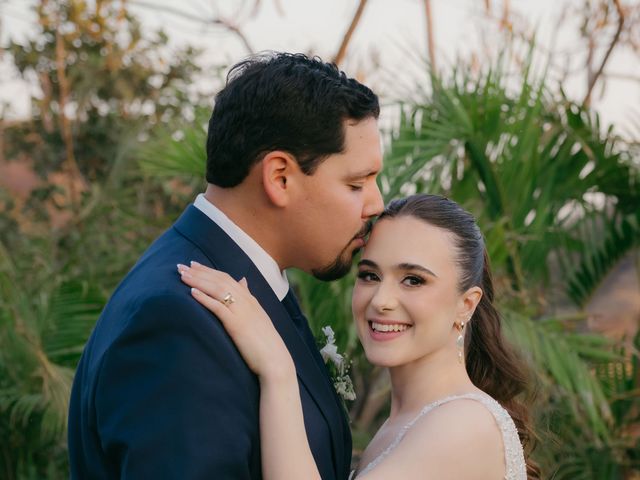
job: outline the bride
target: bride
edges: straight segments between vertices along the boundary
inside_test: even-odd
[[[360,261],[352,302],[354,322],[368,361],[389,369],[392,390],[390,415],[365,450],[359,468],[351,475],[359,480],[408,479],[520,480],[539,478],[535,465],[526,465],[523,450],[531,434],[526,407],[517,400],[527,383],[523,368],[502,337],[499,315],[493,304],[493,285],[483,239],[473,217],[456,203],[441,196],[417,195],[391,202],[375,224]],[[263,475],[266,480],[320,479],[306,436],[294,363],[274,326],[249,291],[245,279],[237,282],[226,274],[196,264],[178,267],[184,282],[191,286],[193,297],[213,312],[222,322],[251,369],[257,374],[261,387],[260,420]],[[221,302],[231,294],[234,302]]]

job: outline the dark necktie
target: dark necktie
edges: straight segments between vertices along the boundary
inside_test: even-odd
[[[307,319],[302,312],[298,302],[291,288],[281,302],[289,314],[301,337],[306,344],[321,371],[325,373],[321,377],[324,377],[327,388],[331,391],[337,406],[338,410],[342,413],[344,421],[334,423],[340,425],[341,435],[344,436],[344,441],[349,445],[348,452],[345,449],[345,456],[344,465],[349,465],[351,454],[350,450],[351,442],[350,434],[345,433],[344,426],[348,425],[348,414],[346,409],[337,394],[322,356],[319,351],[312,333],[308,325]]]
[[[311,354],[318,363],[322,365],[322,369],[325,370],[323,359],[318,350],[315,339],[310,329],[306,318],[301,310],[298,302],[291,288],[285,297],[281,302],[289,314],[299,334],[309,349]]]

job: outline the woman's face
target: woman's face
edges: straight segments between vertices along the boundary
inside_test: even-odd
[[[451,356],[452,361],[457,358],[456,339],[459,334],[455,327],[456,323],[467,320],[479,298],[469,292],[460,295],[457,287],[458,273],[455,260],[453,238],[451,233],[410,216],[400,216],[393,218],[385,218],[376,223],[358,265],[358,277],[354,290],[352,302],[353,313],[359,337],[370,362],[376,365],[391,367],[403,365],[436,355]]]

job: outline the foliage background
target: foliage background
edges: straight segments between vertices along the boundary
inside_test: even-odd
[[[475,213],[486,237],[497,279],[506,332],[532,366],[536,397],[532,404],[541,442],[533,454],[549,479],[631,479],[640,477],[640,373],[638,362],[639,336],[613,337],[590,331],[586,307],[609,272],[626,258],[640,271],[638,248],[640,225],[640,123],[605,126],[589,103],[607,81],[606,66],[611,51],[621,47],[638,54],[638,5],[605,0],[580,2],[580,34],[585,46],[585,95],[572,99],[564,90],[569,80],[551,75],[552,57],[518,27],[521,19],[508,3],[483,2],[487,21],[497,23],[504,42],[496,54],[484,51],[442,67],[433,35],[434,19],[429,0],[424,2],[427,33],[426,56],[408,47],[402,57],[415,74],[384,88],[386,166],[380,181],[386,200],[418,191],[443,193]],[[198,90],[203,78],[219,86],[227,65],[223,63],[203,70],[200,52],[190,46],[175,48],[165,32],[144,30],[134,10],[154,7],[145,1],[33,1],[37,26],[28,41],[8,41],[4,58],[34,90],[27,120],[3,115],[0,128],[0,479],[68,478],[65,430],[70,385],[82,348],[108,296],[147,245],[164,230],[203,187],[204,142],[212,92]],[[357,456],[389,409],[387,372],[366,364],[349,318],[353,276],[326,285],[296,271],[290,273],[315,331],[330,323],[335,331],[340,350],[349,353],[358,398],[350,406]],[[370,5],[353,1],[354,14],[333,60],[348,63],[350,39]],[[242,26],[221,15],[206,21],[252,51]],[[390,73],[374,62],[367,69],[375,84]],[[174,8],[175,18],[203,23]],[[260,8],[258,0],[242,8]]]

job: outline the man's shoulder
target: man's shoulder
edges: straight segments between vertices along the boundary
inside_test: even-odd
[[[175,226],[171,226],[146,249],[117,286],[107,303],[107,307],[125,304],[128,308],[137,309],[143,306],[151,306],[160,301],[179,305],[185,304],[184,299],[191,296],[184,296],[188,289],[181,281],[177,269],[177,263],[188,264],[193,260],[206,264],[212,264],[211,259],[205,255],[201,248],[178,231]]]
[[[212,328],[215,318],[192,297],[188,286],[181,281],[176,264],[180,263],[187,264],[192,260],[207,263],[211,263],[199,248],[186,240],[178,233],[170,229],[152,244],[121,281],[110,297],[94,329],[92,341],[100,352],[124,335],[159,335],[165,329],[183,329],[185,334],[194,329]]]

